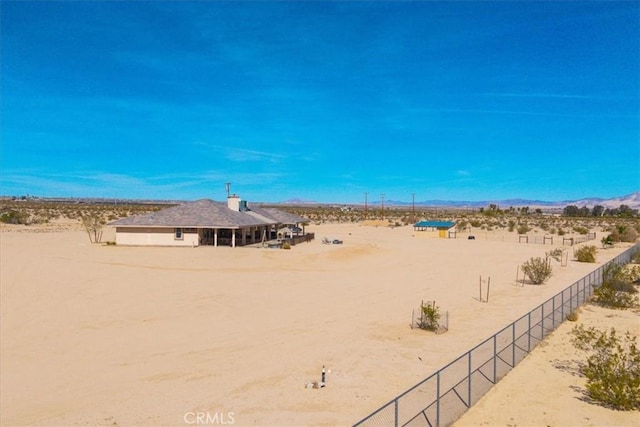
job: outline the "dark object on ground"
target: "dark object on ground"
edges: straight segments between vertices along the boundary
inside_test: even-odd
[[[475,240],[475,236],[471,235],[469,237],[468,235],[468,240]]]
[[[331,242],[334,244],[343,244],[343,241],[341,240],[335,239]]]

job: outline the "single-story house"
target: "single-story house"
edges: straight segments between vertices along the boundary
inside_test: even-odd
[[[439,237],[443,238],[447,237],[447,233],[456,223],[452,221],[435,221],[423,220],[425,221],[420,221],[414,224],[414,231],[422,232],[429,231],[437,231]]]
[[[203,199],[167,208],[156,212],[125,218],[111,222],[107,225],[115,227],[116,245],[167,246],[198,246],[202,245],[234,247],[263,242],[271,239],[282,226],[300,226],[309,221],[305,218],[272,208],[251,207],[234,194],[227,198],[227,204],[209,199]]]

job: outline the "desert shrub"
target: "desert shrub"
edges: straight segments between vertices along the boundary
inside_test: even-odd
[[[559,236],[563,236],[567,233],[562,228],[558,228],[557,233]]]
[[[610,308],[620,309],[631,308],[638,305],[637,288],[633,282],[637,278],[636,274],[640,274],[636,269],[613,263],[605,267],[602,285],[594,291],[593,301],[599,305]]]
[[[638,232],[633,227],[623,224],[619,224],[615,226],[610,235],[613,241],[618,242],[635,242],[638,238]]]
[[[101,214],[94,213],[94,214],[81,217],[82,224],[89,237],[91,243],[96,243],[101,242],[102,234],[102,229],[105,223],[105,222]]]
[[[585,227],[581,226],[574,226],[573,229],[576,232],[582,235],[586,235],[589,231],[589,229]]]
[[[589,245],[581,247],[575,251],[574,256],[575,260],[579,262],[594,263],[596,262],[596,256],[597,248],[592,245]]]
[[[509,232],[513,232],[515,228],[516,224],[516,222],[512,219],[508,221],[508,230]]]
[[[611,262],[604,267],[603,274],[603,282],[607,282],[614,279],[621,278],[623,275],[623,265]]]
[[[617,292],[623,292],[633,294],[638,293],[638,289],[636,287],[632,282],[619,278],[618,279],[614,279],[606,283],[606,286],[612,289]]]
[[[0,222],[8,224],[28,224],[28,215],[27,213],[14,210],[9,210],[0,214]]]
[[[626,292],[627,286],[621,285],[619,281],[612,281],[604,283],[595,290],[592,298],[593,302],[601,306],[609,308],[620,309],[632,308],[638,306],[638,298],[634,293]]]
[[[439,307],[435,305],[435,301],[431,302],[433,303],[421,304],[421,310],[420,317],[417,321],[416,324],[418,328],[426,330],[435,331],[438,329],[439,323],[438,323],[441,316]]]
[[[547,279],[551,277],[552,273],[552,268],[548,260],[538,257],[532,257],[522,265],[522,270],[530,279],[534,284],[540,284],[544,283]]]
[[[458,231],[462,231],[466,229],[469,224],[470,223],[466,220],[461,220],[456,223],[456,230]]]
[[[618,280],[619,281],[624,281],[630,283],[638,281],[640,278],[640,266],[631,264],[623,265],[612,263],[607,265],[604,270],[603,281],[606,282]]]
[[[282,249],[291,249],[291,244],[288,242],[284,242],[282,245]]]
[[[635,250],[631,255],[631,262],[636,264],[640,264],[640,250]]]
[[[556,248],[546,253],[546,256],[554,259],[558,262],[561,262],[562,260],[563,250],[560,248]]]
[[[622,309],[636,307],[638,304],[638,297],[628,292],[621,292],[608,285],[602,285],[593,292],[593,302],[603,307]]]
[[[587,379],[587,394],[594,400],[614,409],[623,410],[631,410],[640,409],[640,352],[637,346],[635,337],[627,331],[623,336],[619,336],[613,327],[609,332],[598,330],[592,327],[585,329],[583,325],[577,325],[572,331],[572,344],[578,349],[588,352],[587,363],[580,368]]]
[[[566,320],[574,322],[577,321],[579,317],[579,313],[578,310],[574,310],[566,316]]]
[[[614,240],[610,233],[608,236],[602,238],[601,241],[603,248],[612,247],[614,246]]]
[[[518,234],[525,234],[532,229],[526,224],[522,224],[518,226],[517,229]]]

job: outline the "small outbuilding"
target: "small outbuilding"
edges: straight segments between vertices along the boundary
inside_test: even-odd
[[[447,232],[457,224],[453,221],[440,221],[424,220],[418,222],[414,224],[414,231],[421,232],[437,232],[439,238],[447,238]]]

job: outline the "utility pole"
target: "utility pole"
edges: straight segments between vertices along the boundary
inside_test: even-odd
[[[365,218],[369,217],[368,216],[368,192],[366,192],[364,193],[365,197]]]
[[[412,218],[415,219],[415,193],[412,193]]]
[[[381,202],[382,216],[383,221],[384,219],[384,200],[385,194],[383,193],[381,193]]]

